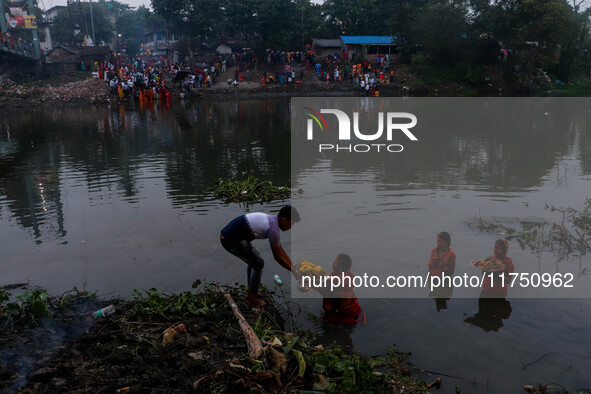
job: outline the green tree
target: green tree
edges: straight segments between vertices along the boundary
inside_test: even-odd
[[[223,0],[222,4],[223,14],[222,30],[224,35],[229,36],[234,36],[246,41],[254,40],[256,36],[257,20],[257,0]]]
[[[523,64],[527,75],[531,76],[535,67],[540,66],[547,69],[554,69],[560,62],[559,72],[565,79],[569,73],[568,64],[573,64],[584,28],[585,20],[564,0],[494,0],[490,3],[486,0],[471,0],[471,5],[474,10],[474,30],[481,32],[491,33],[514,53],[515,60]],[[578,3],[574,3],[575,9]]]
[[[223,12],[222,3],[216,0],[152,0],[152,6],[155,12],[171,24],[175,32],[183,35],[191,63],[194,63],[193,45],[202,45],[207,42],[215,42],[223,27]]]
[[[396,41],[399,46],[407,46],[410,42],[412,38],[413,26],[416,24],[414,19],[419,10],[423,9],[428,2],[427,0],[392,0],[387,8],[388,11],[385,25],[388,35],[392,35],[396,37]]]
[[[77,47],[82,46],[85,35],[92,37],[92,30],[89,3],[81,3],[71,3],[68,9],[58,11],[52,26],[52,35],[58,43]],[[94,24],[94,29],[96,41],[95,46],[102,42],[109,42],[112,37],[112,31],[111,24],[107,16],[107,12],[101,3],[93,3],[92,8]]]
[[[445,1],[433,0],[426,3],[421,7],[415,9],[413,13],[413,25],[409,27],[409,40],[411,44],[423,46],[422,47],[433,56],[434,60],[442,61],[449,57],[450,54],[459,50],[462,42],[467,36],[470,28],[467,20],[468,8],[466,2],[459,0]]]
[[[573,25],[572,12],[565,0],[524,0],[519,9],[520,20],[513,39],[513,46],[529,53],[527,64],[527,74],[531,76],[534,68],[538,63],[543,67],[551,67],[558,64],[561,54],[561,48],[565,48],[573,34]],[[524,48],[524,44],[529,46]]]
[[[569,80],[573,71],[588,76],[589,65],[591,62],[589,57],[591,53],[588,48],[589,44],[587,22],[589,11],[581,14],[574,12],[571,18],[571,23],[568,27],[569,31],[569,38],[567,43],[562,49],[560,59],[556,69],[556,73],[559,79],[565,81]],[[577,10],[576,6],[573,11]]]
[[[117,17],[117,30],[126,44],[126,53],[131,56],[134,56],[140,52],[141,45],[144,41],[146,31],[166,31],[167,29],[165,20],[161,17],[152,12],[146,6],[140,6],[137,10],[129,8],[119,11]]]
[[[298,8],[301,12],[300,29],[296,35],[298,38],[303,35],[303,44],[310,44],[313,38],[334,38],[340,36],[331,29],[330,24],[326,22],[326,17],[324,13],[324,9],[322,5],[312,3],[308,0],[301,0],[296,3]]]
[[[327,0],[324,4],[324,8],[328,23],[332,25],[334,31],[341,35],[383,35],[387,33],[387,23],[391,8],[390,2],[383,0]]]
[[[301,12],[295,3],[289,0],[257,0],[256,14],[257,18],[256,29],[258,42],[260,48],[269,48],[284,49],[289,47],[290,43],[293,39],[301,36],[300,21]]]

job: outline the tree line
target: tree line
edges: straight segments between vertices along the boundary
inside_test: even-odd
[[[121,34],[127,53],[133,55],[139,52],[146,28],[182,35],[187,48],[197,48],[205,43],[212,44],[229,39],[237,39],[259,52],[267,48],[290,50],[301,50],[315,38],[337,38],[342,35],[391,35],[403,54],[409,54],[408,59],[416,58],[417,67],[443,67],[449,64],[473,63],[479,60],[466,58],[466,54],[487,41],[498,43],[510,51],[513,57],[519,59],[523,73],[530,74],[538,67],[551,72],[562,80],[567,80],[574,72],[585,68],[588,61],[587,44],[589,10],[583,0],[477,0],[326,0],[322,5],[306,0],[152,0],[153,11],[145,7],[134,9],[119,2],[102,0],[93,4],[96,39],[109,42],[115,34]],[[81,23],[72,23],[72,11],[59,12],[53,24],[60,27],[57,38],[63,42],[79,40],[83,27]],[[78,13],[88,20],[88,3],[74,3],[81,7]],[[115,18],[116,30],[110,28],[109,18]]]

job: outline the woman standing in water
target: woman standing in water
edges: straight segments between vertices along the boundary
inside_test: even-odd
[[[450,247],[451,241],[451,235],[447,232],[442,232],[437,235],[437,245],[432,249],[428,265],[430,275],[441,277],[444,275],[451,276],[455,270],[455,265],[456,255]]]
[[[451,248],[451,235],[447,232],[442,232],[437,235],[436,241],[437,243],[431,252],[428,264],[429,274],[433,277],[450,277],[454,274],[455,268],[456,256],[454,252]],[[429,296],[435,300],[436,308],[438,312],[443,309],[447,309],[447,301],[453,296],[453,287],[451,284],[447,285],[444,284],[437,287],[430,292]]]
[[[495,255],[488,258],[499,260],[505,264],[504,270],[495,272],[493,276],[487,274],[483,282],[481,297],[490,298],[506,298],[508,291],[508,285],[511,281],[511,277],[509,274],[514,272],[514,266],[511,258],[507,256],[508,249],[509,245],[507,239],[500,239],[495,242],[493,251]]]

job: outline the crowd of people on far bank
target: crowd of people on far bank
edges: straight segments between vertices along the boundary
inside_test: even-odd
[[[245,82],[255,83],[263,88],[270,84],[286,85],[291,84],[297,85],[303,83],[305,78],[321,83],[327,90],[333,85],[356,89],[368,96],[379,96],[379,85],[389,83],[394,76],[394,69],[390,66],[391,60],[389,55],[377,55],[373,61],[369,61],[358,54],[346,52],[320,57],[309,51],[284,51],[268,49],[263,55],[258,55],[251,51],[238,52],[220,55],[207,62],[191,65],[187,62],[175,62],[167,56],[148,56],[144,55],[136,57],[114,56],[107,61],[97,62],[81,61],[80,70],[93,72],[95,78],[106,81],[111,92],[120,98],[131,97],[139,101],[171,98],[173,89],[178,99],[193,95],[200,89],[212,88],[223,77],[223,87],[234,88]],[[255,73],[256,64],[265,64],[258,69]]]
[[[178,84],[178,97],[183,98],[194,93],[196,88],[212,88],[219,76],[230,68],[234,66],[234,86],[238,85],[238,81],[250,80],[250,74],[256,63],[256,58],[253,52],[243,52],[219,56],[209,63],[203,62],[192,67],[188,62],[179,63],[166,56],[140,56],[136,57],[114,56],[108,61],[90,63],[88,60],[82,61],[79,68],[83,71],[92,71],[95,77],[108,83],[110,91],[122,99],[130,96],[140,101],[157,99],[161,98],[170,99],[172,87],[170,84]]]
[[[92,72],[94,77],[107,83],[110,91],[121,99],[131,97],[139,101],[150,101],[160,99],[171,100],[173,88],[170,82],[179,84],[178,97],[183,98],[188,94],[192,94],[195,89],[211,87],[216,82],[216,78],[230,67],[234,67],[237,75],[245,70],[247,74],[255,65],[255,58],[253,53],[244,53],[235,53],[217,58],[211,64],[203,63],[196,66],[190,66],[188,62],[179,63],[166,56],[140,56],[136,57],[120,56],[113,56],[107,61],[100,62],[84,60],[80,62],[80,70]]]
[[[133,58],[125,56],[113,56],[110,60],[101,62],[95,61],[91,63],[87,60],[81,61],[80,68],[83,71],[91,71],[94,77],[105,82],[108,86],[111,93],[122,99],[126,97],[132,97],[136,100],[141,101],[150,101],[158,99],[171,100],[172,95],[169,88],[166,84],[164,74],[170,71],[173,66],[173,62],[168,58],[163,56],[157,57],[139,57]]]
[[[369,96],[374,96],[378,95],[378,85],[388,83],[394,78],[394,70],[391,66],[391,61],[389,53],[383,55],[377,54],[373,62],[369,61],[355,52],[344,51],[342,58],[338,53],[323,59],[313,59],[316,74],[320,80],[325,81],[327,86],[332,82],[337,83],[348,81],[357,89],[362,91]]]
[[[318,56],[311,51],[302,52],[268,51],[265,57],[267,65],[282,65],[275,73],[264,73],[261,80],[263,87],[268,83],[275,82],[281,84],[294,82],[299,83],[303,82],[304,76],[304,69],[316,77],[316,81],[324,83],[327,89],[332,84],[340,85],[348,82],[350,86],[365,93],[369,96],[377,96],[379,84],[389,83],[394,76],[394,70],[391,66],[390,54],[376,55],[374,61],[369,61],[358,53],[345,51],[341,54],[337,53],[326,56]]]

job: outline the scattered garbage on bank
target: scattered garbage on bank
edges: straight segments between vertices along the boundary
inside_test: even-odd
[[[7,106],[30,105],[48,103],[66,103],[97,104],[106,103],[111,101],[109,90],[105,82],[90,78],[83,80],[66,83],[55,82],[55,85],[51,84],[40,86],[34,83],[30,84],[18,84],[4,76],[0,78],[0,105]]]

